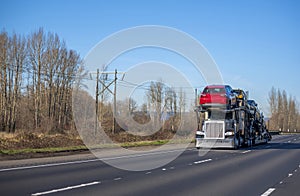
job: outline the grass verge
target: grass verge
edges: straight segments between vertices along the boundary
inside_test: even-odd
[[[43,148],[39,148],[35,149],[30,148],[22,149],[1,150],[0,151],[0,155],[9,156],[19,155],[34,154],[43,154],[56,153],[69,152],[88,151],[88,148],[85,146],[73,146],[69,147],[63,147]],[[170,142],[168,141],[170,140],[159,140],[155,141],[149,141],[131,142],[121,143],[120,146],[124,148],[136,147],[151,146],[158,146],[166,144]],[[115,145],[99,145],[99,146],[92,147],[96,149],[99,148],[113,148],[117,146]],[[184,143],[188,141],[189,140],[181,140],[179,141],[173,141],[169,143],[183,143]]]
[[[4,150],[0,150],[0,154],[5,155],[13,155],[24,154],[41,153],[53,153],[62,152],[79,151],[87,150],[89,149],[85,146],[74,146],[72,147],[63,147],[47,148],[43,148],[33,149],[29,148],[23,149],[18,149]]]
[[[14,155],[34,154],[38,153],[43,154],[53,153],[70,152],[82,151],[86,151],[89,149],[85,146],[72,146],[70,147],[63,147],[43,148],[38,148],[36,149],[32,148],[20,149],[0,150],[0,154],[3,155],[13,156]],[[133,142],[123,143],[122,142],[121,147],[128,148],[133,147],[152,146],[162,145],[167,143],[169,141],[167,140],[159,140],[157,141],[149,141]],[[117,145],[99,145],[92,148],[112,148],[116,146]]]

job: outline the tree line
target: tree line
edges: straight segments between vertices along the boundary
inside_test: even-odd
[[[27,36],[15,34],[10,35],[4,29],[0,34],[0,109],[1,113],[0,120],[0,131],[10,132],[14,132],[18,129],[27,130],[36,130],[57,131],[67,129],[72,126],[72,99],[71,95],[72,85],[75,79],[74,76],[82,70],[81,64],[82,60],[80,56],[76,51],[68,49],[65,42],[60,39],[58,35],[50,32],[46,32],[41,28]]]
[[[132,124],[132,120],[136,122],[131,128],[136,130],[140,132],[146,131],[157,130],[167,130],[172,132],[178,130],[180,124],[182,120],[182,116],[192,113],[192,117],[194,115],[194,111],[187,111],[187,105],[186,92],[181,89],[179,91],[175,91],[175,89],[167,86],[162,82],[152,82],[148,85],[144,86],[140,89],[144,95],[144,102],[138,102],[132,98],[127,98],[124,100],[118,100],[116,105],[117,128],[116,132],[125,131],[122,129],[127,129],[128,125]],[[99,109],[98,117],[103,125],[107,125],[108,126],[103,126],[108,132],[111,131],[112,120],[113,118],[112,113],[112,107],[110,107],[111,101],[106,104],[101,101],[98,105]],[[148,126],[148,130],[143,126],[152,120],[152,124]],[[140,124],[142,128],[139,128],[139,124]]]
[[[296,99],[292,95],[288,96],[286,91],[285,90],[275,89],[273,86],[271,90],[269,93],[268,101],[269,103],[271,116],[268,123],[269,127],[270,130],[295,132],[294,131],[300,130],[300,116],[299,107]]]

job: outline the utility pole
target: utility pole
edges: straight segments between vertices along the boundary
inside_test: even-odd
[[[99,72],[99,69],[97,69],[97,76],[96,83],[97,81],[96,88],[96,104],[95,102],[96,108],[95,128],[95,134],[97,130],[97,125],[99,110],[100,112],[100,123],[101,123],[103,119],[103,114],[102,116],[103,111],[102,107],[104,106],[103,102],[104,98],[104,92],[107,91],[114,96],[113,99],[113,116],[112,131],[113,135],[116,131],[116,121],[114,115],[116,115],[117,109],[117,100],[116,96],[117,92],[117,75],[119,74],[123,74],[123,79],[124,77],[125,72],[117,72],[117,70],[116,68],[114,72]],[[114,74],[114,80],[112,81],[108,84],[105,83],[105,80],[107,80],[107,75],[110,74]],[[99,101],[98,97],[101,93],[101,105],[99,109]],[[113,85],[114,85],[114,90],[112,91],[109,87]],[[99,84],[100,82],[102,86],[101,91],[99,89]],[[100,73],[103,74],[105,74],[103,78],[102,76],[100,79]],[[94,73],[89,73],[92,74],[96,74]]]
[[[96,110],[95,120],[94,129],[94,134],[95,136],[97,132],[98,122],[97,124],[98,118],[97,120],[98,116],[98,110],[99,106],[98,104],[99,88],[99,69],[97,69],[97,73],[96,84],[96,100],[95,104]]]
[[[198,104],[198,100],[196,99],[198,99],[197,95],[198,93],[197,92],[197,88],[195,88],[195,108]]]
[[[116,113],[116,99],[117,83],[117,69],[115,69],[115,73],[114,86],[114,94],[113,92],[114,98],[114,106],[113,111],[114,109],[113,114],[113,126],[112,133],[114,134],[116,130],[116,121],[115,117]]]
[[[100,114],[99,117],[101,123],[103,119],[103,110],[104,102],[103,104],[104,100],[104,93],[101,93],[100,106],[99,109],[100,111],[99,112]],[[107,74],[103,75],[101,75],[101,80],[104,80],[104,84],[106,79],[107,81]],[[105,87],[103,83],[101,83],[101,92],[102,92]]]

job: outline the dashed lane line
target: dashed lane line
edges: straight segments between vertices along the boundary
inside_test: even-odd
[[[245,154],[251,152],[251,150],[247,150],[247,151],[240,152],[243,154]]]
[[[74,189],[76,189],[89,186],[96,185],[101,183],[100,181],[96,181],[94,182],[88,183],[72,186],[67,187],[58,189],[54,189],[49,191],[40,192],[31,194],[33,196],[47,195],[48,194],[60,192],[66,191]]]
[[[270,188],[260,196],[269,196],[274,190],[275,192],[275,188]]]
[[[194,164],[199,164],[207,162],[212,161],[212,159],[207,159],[205,160],[195,161]]]
[[[269,188],[266,192],[261,195],[262,196],[266,196],[270,195],[274,190],[275,192],[275,188]],[[291,178],[289,177],[293,176],[293,173],[288,173],[287,177],[279,182],[279,185],[282,185],[286,179],[287,178]],[[297,172],[298,170],[299,169],[295,169],[294,172]],[[300,164],[299,167],[300,169]]]

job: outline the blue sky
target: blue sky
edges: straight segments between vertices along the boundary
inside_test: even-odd
[[[10,32],[15,32],[21,34],[28,34],[42,27],[47,31],[55,32],[66,41],[68,48],[78,51],[83,58],[93,46],[109,35],[123,29],[141,25],[162,25],[176,28],[191,35],[204,45],[216,62],[226,83],[238,88],[242,88],[250,91],[250,96],[258,101],[266,114],[268,111],[267,96],[272,86],[285,90],[294,96],[300,101],[299,80],[300,64],[300,1],[256,0],[223,0],[191,0],[183,1],[161,0],[142,1],[118,0],[103,1],[89,0],[84,1],[74,0],[51,0],[46,1],[30,0],[24,1],[2,0],[0,10],[0,28]],[[196,78],[193,83],[198,83]]]

